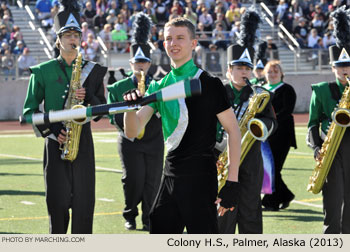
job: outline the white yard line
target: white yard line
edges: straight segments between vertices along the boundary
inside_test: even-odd
[[[38,161],[42,161],[42,159],[38,158],[27,157],[23,156],[14,155],[6,154],[1,154],[0,152],[0,157],[5,157],[17,159],[31,160]],[[96,169],[99,170],[109,171],[118,173],[122,173],[122,170],[115,169],[111,168],[108,168],[97,166],[96,165]]]
[[[323,208],[323,206],[321,205],[314,204],[301,201],[298,201],[294,200],[290,203],[300,204],[299,205],[309,206],[317,208]]]

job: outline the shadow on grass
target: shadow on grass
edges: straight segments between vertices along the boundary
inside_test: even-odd
[[[308,209],[290,209],[286,210],[282,210],[274,212],[272,211],[264,211],[265,214],[264,214],[263,218],[267,218],[286,219],[303,222],[308,222],[323,221],[323,215],[322,210],[318,211],[316,211]]]
[[[1,159],[0,166],[11,165],[17,165],[34,164],[42,164],[42,161],[40,160],[34,160],[18,159]]]
[[[41,174],[31,174],[15,173],[0,173],[0,176],[44,176]]]
[[[14,196],[19,195],[32,195],[41,196],[45,196],[45,192],[31,191],[27,191],[11,190],[0,190],[0,196],[3,195],[10,195]]]

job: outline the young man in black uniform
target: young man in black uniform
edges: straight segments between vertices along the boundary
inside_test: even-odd
[[[336,109],[344,91],[350,85],[345,76],[350,76],[350,47],[348,35],[350,32],[348,18],[344,8],[338,8],[332,15],[334,23],[337,45],[331,46],[329,50],[332,69],[335,75],[335,81],[331,82],[323,82],[312,85],[312,94],[310,102],[310,111],[309,115],[307,145],[314,150],[315,160],[321,160],[320,151],[323,142],[330,128],[332,121],[332,112]],[[339,138],[340,143],[339,147],[331,164],[328,175],[322,188],[324,220],[323,232],[326,234],[333,234],[350,233],[350,199],[349,195],[350,189],[350,157],[349,153],[350,137],[350,131],[347,127],[343,136],[340,140]],[[327,153],[333,151],[332,146],[335,144],[329,144]],[[334,143],[336,140],[334,137],[329,140]]]
[[[82,125],[78,155],[74,161],[62,160],[60,146],[65,143],[67,139],[65,126],[61,123],[55,123],[38,126],[34,129],[39,136],[45,137],[44,162],[44,167],[46,198],[50,224],[50,233],[67,233],[69,221],[69,209],[72,208],[72,228],[71,233],[92,233],[95,198],[95,167],[94,150],[90,122]],[[58,38],[56,44],[60,51],[60,56],[56,59],[45,62],[31,68],[31,74],[26,98],[24,104],[23,114],[26,115],[38,112],[40,103],[44,102],[44,110],[47,112],[51,110],[62,110],[67,100],[73,67],[77,54],[76,47],[80,45],[81,39],[80,18],[78,4],[74,1],[62,1],[64,8],[55,17],[55,27]],[[82,66],[80,83],[83,87],[76,90],[75,97],[83,101],[83,105],[96,105],[105,103],[103,79],[107,69],[95,63],[83,61]]]
[[[203,93],[199,96],[167,102],[157,102],[143,107],[137,112],[132,111],[124,114],[125,134],[129,137],[136,137],[145,126],[154,113],[158,111],[161,115],[163,132],[168,152],[165,163],[164,174],[161,185],[150,215],[150,233],[182,233],[185,227],[188,233],[218,233],[217,215],[224,215],[227,210],[234,210],[239,193],[238,174],[240,147],[240,135],[235,117],[229,103],[225,97],[225,90],[220,80],[195,66],[192,57],[192,52],[198,43],[195,37],[195,28],[189,19],[177,18],[168,22],[165,26],[165,37],[164,46],[171,61],[172,68],[171,72],[158,82],[152,82],[147,93],[152,93],[159,89],[188,78],[200,78]],[[213,150],[215,143],[217,119],[219,120],[228,133],[229,172],[227,181],[217,198],[218,188],[217,181],[216,160]],[[136,100],[141,95],[137,89],[124,95],[125,100]],[[219,210],[215,205],[220,203]]]
[[[164,144],[160,118],[158,114],[154,114],[144,130],[137,138],[129,138],[125,136],[123,132],[124,126],[123,119],[124,115],[121,113],[110,117],[112,124],[116,125],[120,132],[118,139],[118,150],[122,165],[123,171],[123,175],[122,179],[125,201],[125,207],[123,211],[123,217],[126,219],[125,228],[129,230],[137,229],[135,219],[138,214],[137,205],[142,201],[142,214],[143,230],[149,231],[149,212],[159,187],[162,173],[164,153]],[[143,38],[136,41],[131,45],[130,50],[131,59],[130,64],[133,74],[132,76],[117,82],[112,85],[108,86],[108,103],[111,103],[123,101],[123,93],[131,89],[137,88],[139,83],[143,81],[144,88],[147,89],[152,79],[147,73],[151,65],[151,57],[150,53],[151,49],[148,42],[151,24],[149,17],[143,13],[138,13],[134,22],[133,38]],[[142,70],[144,72],[145,80],[141,75]]]
[[[254,48],[252,47],[254,41],[247,42],[244,38],[250,34],[255,34],[255,29],[248,29],[250,25],[244,25],[240,37],[240,44],[231,45],[227,51],[228,68],[226,75],[229,81],[225,86],[230,103],[242,129],[247,127],[249,131],[249,123],[255,120],[259,120],[262,126],[260,130],[264,132],[264,136],[257,139],[250,149],[241,165],[240,164],[238,180],[241,186],[241,190],[236,210],[218,218],[219,228],[220,233],[234,234],[238,225],[238,232],[242,234],[256,233],[260,234],[263,232],[261,192],[264,175],[263,161],[261,151],[261,141],[265,141],[277,126],[276,119],[273,111],[270,97],[264,99],[269,99],[267,104],[263,110],[259,113],[257,112],[259,105],[262,101],[257,102],[256,111],[247,111],[248,104],[252,102],[252,98],[254,94],[253,88],[245,81],[250,79],[252,73],[254,57]],[[244,15],[251,17],[245,20],[245,16],[242,17],[243,21],[258,17],[258,13],[248,10]],[[240,121],[247,117],[249,113],[254,113],[254,118],[250,119],[247,125],[243,125]],[[269,92],[260,87],[256,86],[254,88],[256,93]]]

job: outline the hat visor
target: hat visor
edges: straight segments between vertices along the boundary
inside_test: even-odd
[[[350,66],[350,60],[346,60],[348,61],[337,61],[333,62],[332,66],[333,65],[335,67],[341,67]]]
[[[131,59],[130,60],[131,63],[144,62],[150,62],[151,60],[149,58],[145,57],[141,57],[135,58],[135,57]]]
[[[235,60],[230,62],[229,61],[229,65],[243,66],[247,66],[253,69],[253,64],[251,62],[245,61]]]
[[[62,27],[57,33],[57,35],[60,35],[65,32],[70,31],[76,31],[80,33],[82,33],[81,29],[79,27],[71,26],[67,27],[66,25],[66,27]]]

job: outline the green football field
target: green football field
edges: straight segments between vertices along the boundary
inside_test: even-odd
[[[26,134],[0,134],[0,234],[13,234],[24,233],[44,234],[49,232],[49,226],[45,201],[44,182],[42,168],[43,138],[35,138],[33,133]],[[322,234],[322,194],[314,195],[306,191],[308,179],[314,167],[314,163],[311,150],[305,145],[306,127],[296,127],[298,150],[291,149],[286,162],[282,175],[286,183],[296,196],[289,208],[276,212],[263,212],[264,222],[264,233],[269,234]],[[103,234],[136,233],[140,234],[145,233],[139,229],[135,231],[125,231],[122,213],[124,198],[122,193],[120,160],[117,153],[116,132],[94,132],[94,136],[96,159],[96,200],[93,232]],[[138,228],[142,228],[140,215],[137,219]]]

